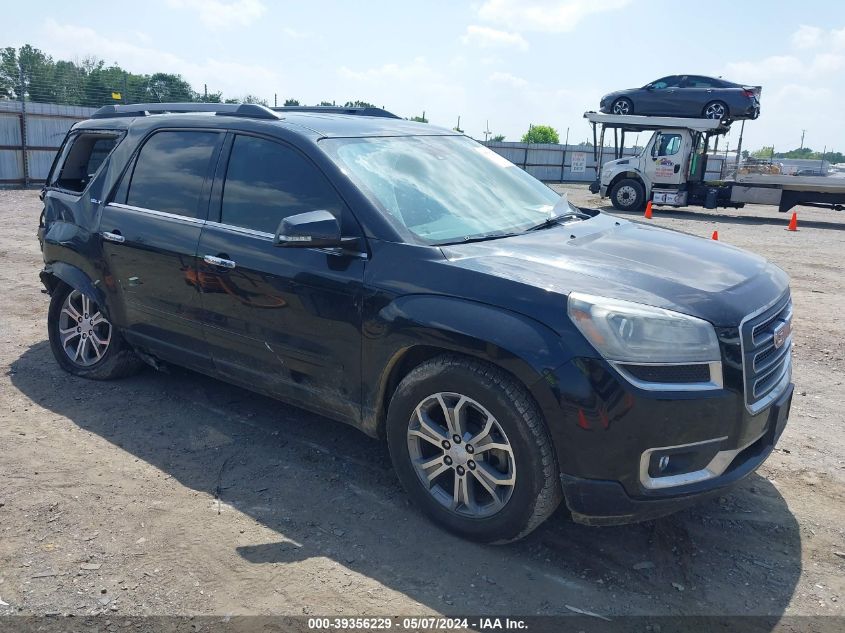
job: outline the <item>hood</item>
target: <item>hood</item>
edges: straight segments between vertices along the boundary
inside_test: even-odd
[[[703,318],[718,326],[736,326],[748,314],[781,296],[788,286],[788,278],[784,272],[757,255],[711,240],[600,214],[593,219],[503,239],[446,247],[442,249],[451,265],[502,278],[559,295],[578,291],[662,307]]]

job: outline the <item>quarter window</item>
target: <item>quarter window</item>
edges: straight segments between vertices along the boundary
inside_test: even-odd
[[[341,220],[343,204],[323,174],[311,163],[295,150],[275,142],[250,136],[238,135],[234,140],[222,197],[221,222],[268,233],[275,233],[281,220],[288,216],[317,210],[327,210]]]
[[[205,217],[206,213],[201,208],[202,191],[220,135],[215,132],[193,131],[162,131],[154,134],[142,147],[132,174],[126,201],[129,205],[190,217]]]
[[[120,140],[118,134],[98,133],[79,133],[66,141],[56,168],[50,178],[50,185],[73,192],[82,192],[98,170],[101,165]]]

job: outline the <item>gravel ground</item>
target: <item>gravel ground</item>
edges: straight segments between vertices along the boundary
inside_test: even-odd
[[[39,292],[40,255],[34,234],[41,205],[34,191],[0,191],[0,280],[5,291],[0,340],[0,614],[327,614],[350,615],[457,613],[559,614],[579,609],[606,616],[688,614],[845,615],[845,433],[843,254],[845,250],[845,214],[801,208],[798,233],[785,232],[787,217],[765,207],[725,212],[656,210],[652,223],[709,238],[716,228],[722,241],[759,252],[791,274],[795,307],[795,397],[791,419],[775,453],[757,473],[720,498],[664,519],[626,527],[592,528],[572,524],[563,509],[527,539],[511,546],[491,547],[466,543],[439,530],[411,507],[395,481],[384,445],[346,426],[188,371],[146,372],[126,380],[98,384],[62,373],[52,358],[46,338],[47,296]],[[599,205],[581,186],[565,188],[578,204]]]

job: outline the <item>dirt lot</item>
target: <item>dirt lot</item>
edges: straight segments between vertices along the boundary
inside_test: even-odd
[[[662,520],[614,529],[574,526],[563,510],[523,542],[501,548],[466,543],[439,530],[410,507],[392,472],[384,445],[350,428],[202,376],[178,370],[165,374],[150,370],[130,379],[108,383],[89,382],[63,374],[52,358],[46,339],[47,296],[39,292],[40,255],[34,234],[40,205],[35,191],[0,191],[0,276],[5,296],[0,338],[0,613],[235,614],[396,614],[453,613],[556,614],[581,609],[608,616],[627,614],[845,614],[845,346],[844,213],[801,208],[799,233],[785,232],[786,216],[761,207],[735,212],[657,211],[652,223],[707,237],[717,228],[722,241],[753,250],[773,260],[791,275],[796,312],[795,397],[791,420],[775,453],[756,475],[719,499]],[[596,204],[583,187],[566,187],[577,203]]]

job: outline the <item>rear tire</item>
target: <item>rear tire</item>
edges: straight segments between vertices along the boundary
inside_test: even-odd
[[[66,371],[74,375],[90,379],[101,380],[115,379],[136,373],[143,364],[104,315],[96,302],[72,287],[61,282],[53,291],[48,314],[48,332],[51,349],[59,365]]]
[[[622,179],[613,186],[610,193],[610,198],[614,208],[621,211],[633,211],[642,208],[645,203],[645,193],[644,188],[640,182],[634,179]]]
[[[558,469],[550,437],[538,407],[525,387],[499,368],[478,360],[447,354],[427,361],[414,369],[401,381],[390,402],[387,419],[387,437],[391,459],[400,481],[410,497],[424,513],[444,528],[465,538],[488,543],[513,541],[527,535],[553,512],[562,498]]]
[[[718,120],[726,120],[729,116],[729,111],[727,106],[724,102],[718,101],[712,101],[705,106],[702,112],[702,116],[707,119]]]
[[[611,106],[611,113],[617,115],[633,115],[634,111],[633,104],[630,99],[624,98],[619,98],[614,101]]]

